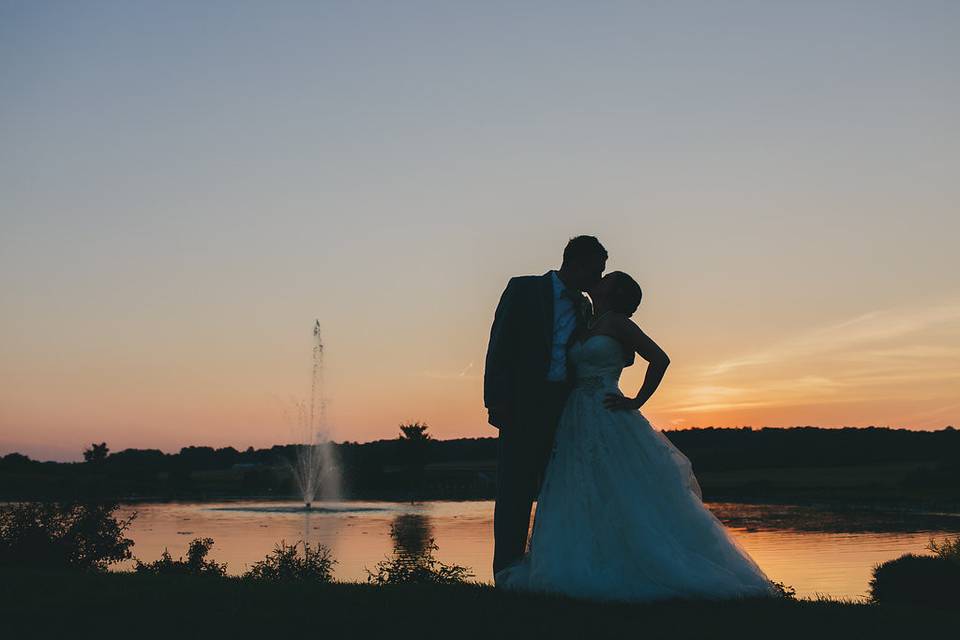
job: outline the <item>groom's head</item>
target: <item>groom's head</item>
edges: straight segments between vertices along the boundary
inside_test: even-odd
[[[608,255],[605,249],[596,237],[590,236],[576,236],[569,241],[563,253],[563,261],[560,271],[561,278],[567,286],[582,291],[587,291],[597,284],[602,277]]]

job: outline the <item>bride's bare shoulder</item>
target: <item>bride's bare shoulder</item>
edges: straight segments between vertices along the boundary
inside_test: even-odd
[[[634,363],[635,357],[634,358],[636,338],[635,332],[639,330],[630,318],[623,314],[619,313],[611,312],[607,320],[606,332],[613,337],[619,342],[624,353],[624,366],[629,367]]]
[[[618,337],[629,338],[635,336],[640,330],[639,326],[628,316],[624,314],[610,311],[608,320],[610,329],[616,333]]]

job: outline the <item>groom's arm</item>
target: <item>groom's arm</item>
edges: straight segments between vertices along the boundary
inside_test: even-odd
[[[515,278],[510,280],[502,295],[496,310],[490,334],[484,372],[484,403],[488,410],[488,422],[499,429],[509,422],[513,406],[513,372],[512,359],[517,310],[517,286]]]

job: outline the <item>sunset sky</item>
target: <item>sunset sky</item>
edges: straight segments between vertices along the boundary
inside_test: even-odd
[[[309,390],[311,327],[318,318],[326,340],[330,429],[334,440],[393,438],[401,421],[425,420],[436,437],[491,436],[481,399],[483,357],[493,309],[508,277],[556,268],[569,236],[596,234],[610,252],[609,268],[633,273],[646,293],[635,319],[670,354],[673,364],[644,413],[660,428],[707,426],[876,425],[930,429],[960,422],[960,2],[481,2],[0,2],[0,454],[18,451],[43,459],[76,459],[89,442],[173,451],[187,444],[260,448],[295,438],[291,412]],[[643,379],[642,365],[625,372],[622,387],[632,395]]]

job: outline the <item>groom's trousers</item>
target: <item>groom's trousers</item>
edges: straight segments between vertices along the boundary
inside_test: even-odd
[[[539,491],[541,481],[552,450],[555,433],[569,390],[567,383],[545,382],[521,396],[509,423],[501,427],[498,438],[497,491],[494,518],[494,531],[495,545],[493,567],[494,573],[520,559],[526,551],[532,505]]]

